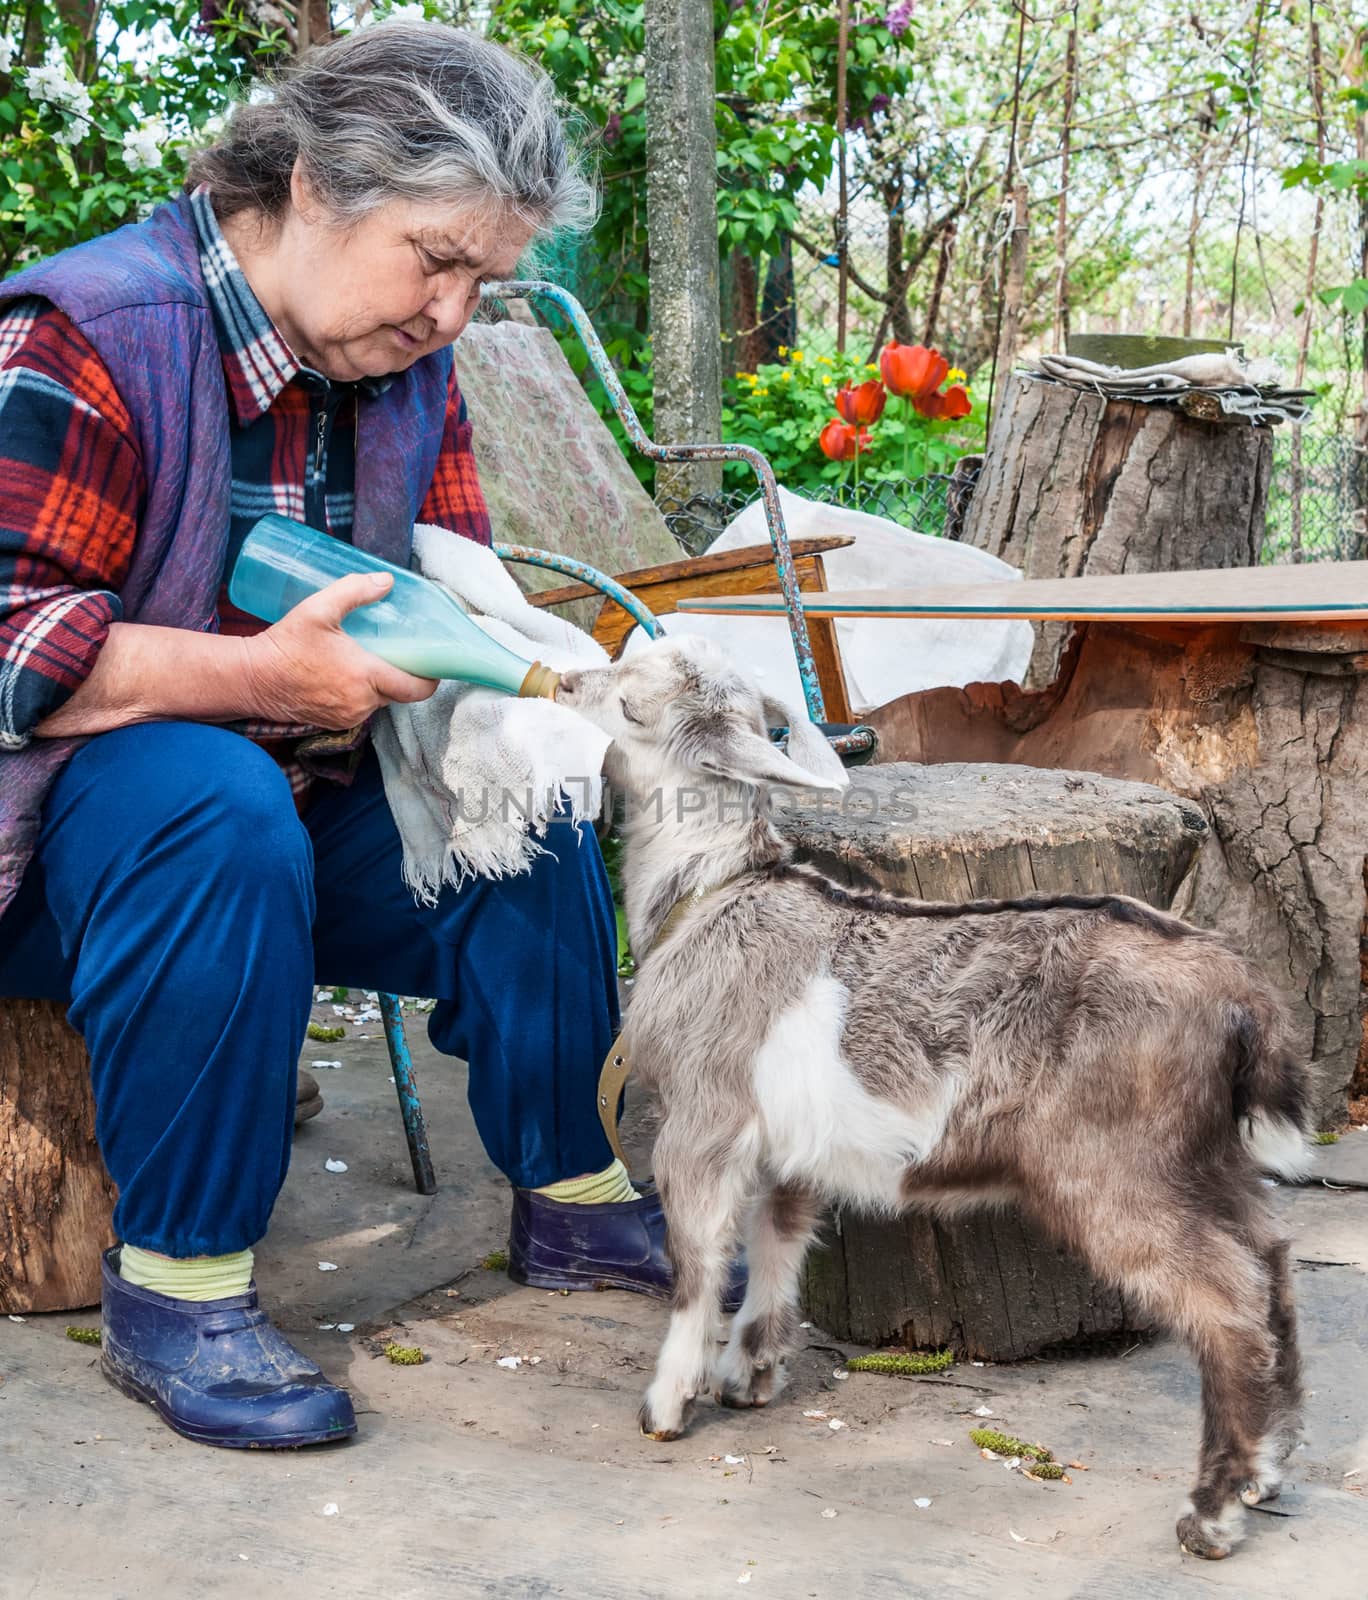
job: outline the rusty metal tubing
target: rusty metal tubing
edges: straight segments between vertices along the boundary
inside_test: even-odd
[[[412,1166],[416,1191],[423,1195],[436,1194],[437,1186],[431,1158],[427,1128],[406,1037],[399,997],[381,991],[378,996],[378,1005],[381,1015]]]
[[[615,580],[591,565],[569,556],[526,546],[496,542],[492,547],[495,554],[502,560],[538,566],[570,576],[595,588],[626,610],[652,639],[662,637],[665,631],[650,610],[631,592]]]
[[[643,455],[658,461],[742,460],[751,466],[759,479],[778,578],[784,596],[795,655],[809,718],[819,723],[825,720],[824,700],[818,679],[774,473],[766,457],[754,448],[736,443],[659,445],[648,437],[581,303],[560,286],[541,280],[515,280],[485,285],[481,294],[489,299],[538,298],[551,301],[567,319],[586,351],[631,442]]]

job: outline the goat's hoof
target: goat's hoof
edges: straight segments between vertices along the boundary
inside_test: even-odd
[[[743,1376],[730,1378],[714,1391],[716,1399],[723,1405],[735,1409],[761,1408],[768,1405],[776,1396],[781,1382],[781,1370],[779,1362],[766,1362],[754,1366]]]
[[[763,1407],[768,1404],[771,1397],[768,1392],[762,1393],[753,1388],[738,1389],[734,1388],[726,1388],[717,1391],[716,1398],[722,1405],[732,1409],[747,1409]]]
[[[1218,1533],[1209,1522],[1192,1512],[1181,1518],[1177,1525],[1177,1536],[1182,1550],[1191,1555],[1207,1560],[1218,1560],[1230,1556],[1233,1546],[1229,1538]]]
[[[683,1408],[677,1421],[672,1427],[653,1415],[649,1408],[649,1404],[644,1404],[638,1414],[639,1429],[642,1436],[656,1442],[673,1442],[682,1438],[687,1428],[692,1406],[692,1398]]]
[[[1266,1479],[1250,1481],[1240,1492],[1240,1498],[1246,1506],[1253,1507],[1277,1500],[1281,1494],[1282,1484],[1279,1480]]]

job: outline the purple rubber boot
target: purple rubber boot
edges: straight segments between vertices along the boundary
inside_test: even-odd
[[[666,1245],[666,1227],[659,1194],[652,1188],[635,1201],[587,1205],[558,1202],[531,1189],[515,1189],[510,1234],[508,1274],[517,1283],[552,1290],[620,1289],[669,1300],[673,1290],[674,1276]],[[734,1260],[722,1308],[735,1312],[744,1297],[746,1274],[742,1260]]]
[[[291,1448],[348,1438],[357,1428],[351,1399],[275,1329],[260,1309],[254,1283],[246,1294],[212,1301],[193,1302],[167,1297],[123,1281],[119,1276],[117,1246],[103,1254],[103,1374],[127,1396],[150,1403],[170,1429],[197,1442],[225,1448]]]

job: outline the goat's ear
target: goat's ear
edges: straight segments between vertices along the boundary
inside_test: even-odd
[[[819,787],[846,789],[850,782],[849,775],[822,729],[809,719],[805,709],[795,709],[771,696],[765,696],[763,707],[764,715],[770,726],[789,726],[787,753],[789,760],[814,776]]]
[[[707,752],[698,762],[699,768],[724,779],[760,786],[775,785],[823,790],[842,789],[850,782],[837,757],[828,749],[840,776],[831,776],[824,772],[815,772],[783,753],[766,737],[750,732],[738,732],[731,735],[723,747]]]

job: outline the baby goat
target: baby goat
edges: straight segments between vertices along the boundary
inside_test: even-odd
[[[1279,1493],[1279,1467],[1299,1438],[1300,1378],[1287,1253],[1258,1180],[1258,1164],[1292,1177],[1306,1164],[1306,1073],[1288,1052],[1288,1020],[1268,982],[1216,938],[1129,898],[1064,896],[946,906],[840,887],[793,857],[755,799],[769,784],[836,790],[849,780],[817,729],[768,700],[710,644],[665,640],[614,666],[565,674],[558,698],[613,735],[607,774],[625,795],[624,880],[631,945],[642,956],[623,1042],[639,1077],[655,1086],[664,1112],[654,1154],[677,1281],[670,1327],[640,1413],[642,1431],[661,1441],[681,1436],[694,1398],[711,1386],[728,1406],[764,1406],[776,1395],[796,1324],[799,1274],[821,1206],[954,1208],[1012,1200],[1103,1277],[1189,1341],[1201,1371],[1204,1421],[1197,1484],[1177,1529],[1184,1548],[1211,1559],[1230,1553],[1242,1510]],[[715,1368],[720,1291],[738,1232],[745,1234],[750,1286]],[[787,757],[765,737],[766,717],[792,726]]]

